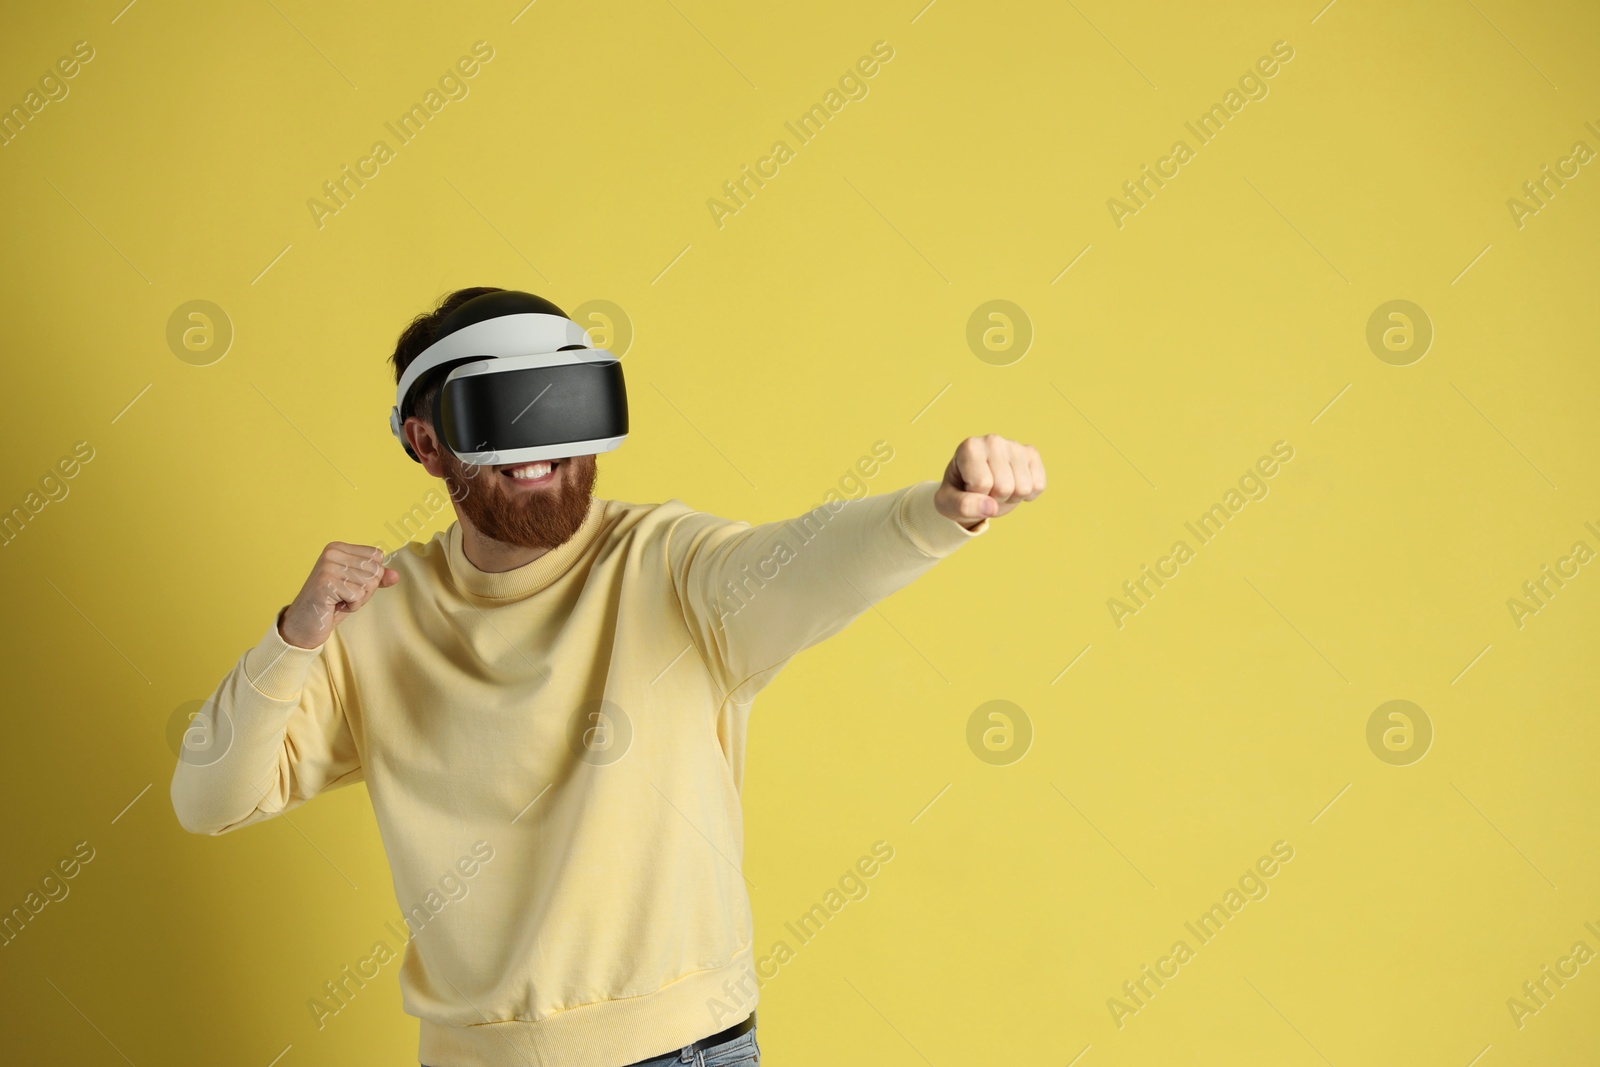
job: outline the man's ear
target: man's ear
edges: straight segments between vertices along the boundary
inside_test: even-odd
[[[419,417],[414,415],[406,417],[402,429],[408,442],[424,468],[431,476],[441,478],[445,475],[440,455],[442,445],[435,436],[431,427]]]

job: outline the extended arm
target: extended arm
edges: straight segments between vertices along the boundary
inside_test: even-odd
[[[746,696],[763,687],[792,656],[847,626],[853,619],[986,530],[989,517],[1004,514],[1043,491],[1043,472],[1034,449],[997,438],[969,438],[960,445],[941,482],[925,481],[891,493],[826,503],[796,518],[755,526],[694,512],[675,520],[667,540],[668,564],[694,640],[725,693],[746,686]]]

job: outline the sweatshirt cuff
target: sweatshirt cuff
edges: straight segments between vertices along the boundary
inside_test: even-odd
[[[929,480],[914,485],[903,494],[897,513],[899,524],[913,544],[924,554],[937,558],[947,556],[962,545],[985,532],[989,526],[989,519],[985,518],[970,530],[958,522],[939,513],[933,501],[940,482]]]
[[[296,699],[300,694],[311,666],[322,655],[325,643],[309,649],[292,645],[285,641],[279,633],[276,613],[266,633],[255,646],[246,653],[244,666],[246,678],[255,689],[271,699],[281,701]]]

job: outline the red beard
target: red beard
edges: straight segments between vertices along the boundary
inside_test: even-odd
[[[515,487],[501,471],[510,467],[478,466],[464,464],[445,448],[439,455],[451,497],[475,529],[488,538],[504,544],[536,549],[553,549],[571,539],[587,517],[597,476],[597,463],[593,455],[566,458],[556,461],[553,485],[530,491]]]

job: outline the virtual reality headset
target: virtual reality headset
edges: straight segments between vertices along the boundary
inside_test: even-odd
[[[498,291],[471,298],[444,319],[435,340],[407,366],[398,385],[389,427],[410,457],[420,462],[402,432],[405,419],[412,396],[428,375],[445,374],[431,412],[432,422],[447,448],[465,464],[505,465],[614,451],[626,439],[629,424],[621,361],[608,350],[594,348],[585,329],[543,298],[515,291]]]

